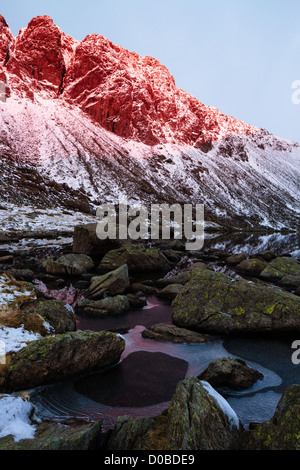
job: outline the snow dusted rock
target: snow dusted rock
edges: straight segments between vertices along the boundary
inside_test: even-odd
[[[0,450],[2,447],[1,443],[5,440],[1,439],[9,435],[11,441],[18,442],[24,439],[34,439],[36,428],[31,422],[30,417],[33,412],[33,407],[27,400],[21,397],[16,397],[8,395],[0,395],[0,414],[1,418],[0,425]]]
[[[5,382],[5,389],[14,391],[25,390],[39,386],[57,382],[115,364],[119,361],[125,346],[125,341],[121,338],[113,333],[84,331],[79,333],[69,333],[52,337],[45,338],[31,343],[15,355],[13,357],[8,369]]]
[[[244,390],[250,388],[259,380],[263,378],[262,374],[256,370],[249,367],[244,361],[228,357],[218,359],[210,363],[208,367],[198,378],[207,382],[214,388],[227,387],[234,390]]]

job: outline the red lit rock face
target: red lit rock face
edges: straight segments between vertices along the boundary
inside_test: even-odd
[[[1,14],[0,16],[0,65],[5,65],[7,62],[9,58],[10,52],[13,48],[15,39],[10,31],[8,26],[3,16]]]
[[[32,84],[33,90],[51,89],[58,92],[61,85],[65,71],[65,65],[62,50],[62,33],[58,27],[54,25],[51,18],[45,16],[35,18],[29,23],[27,28],[21,30],[16,40],[14,51],[9,60],[7,66],[8,71],[16,75],[22,79],[28,78],[32,80]]]
[[[139,141],[151,145],[162,143],[178,143],[197,146],[226,137],[234,133],[252,133],[257,130],[233,118],[221,114],[218,110],[203,105],[192,96],[176,87],[174,79],[167,68],[151,57],[142,57],[113,44],[101,35],[89,35],[82,42],[78,42],[63,33],[48,16],[34,18],[25,29],[21,30],[15,41],[13,52],[7,55],[5,37],[11,35],[4,19],[0,17],[0,27],[3,31],[0,58],[6,57],[6,67],[11,76],[10,83],[17,93],[33,99],[33,93],[47,92],[49,98],[58,98],[62,101],[77,105],[95,121],[108,130],[122,137]]]

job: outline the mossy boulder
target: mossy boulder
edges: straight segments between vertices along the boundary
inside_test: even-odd
[[[0,450],[22,450],[26,451],[37,450],[95,450],[99,449],[100,445],[101,422],[93,423],[88,423],[81,421],[69,421],[62,423],[55,423],[45,422],[38,425],[36,430],[34,439],[23,439],[16,443],[11,435],[0,439]]]
[[[162,324],[158,324],[150,327],[142,332],[142,337],[150,339],[160,341],[166,341],[176,343],[205,343],[213,340],[212,336],[200,334],[195,332],[177,327],[173,325]]]
[[[234,449],[242,427],[235,413],[230,407],[228,403],[210,387],[208,383],[200,381],[193,376],[178,384],[178,386],[170,404],[168,418],[169,418],[167,440],[169,450],[227,450]]]
[[[107,253],[102,260],[98,268],[99,271],[109,271],[114,270],[125,264],[128,266],[129,272],[150,272],[170,269],[167,259],[163,256],[157,248],[149,248],[142,243],[138,243],[134,244],[126,244],[117,250],[113,250]]]
[[[194,270],[192,279],[186,283],[182,292],[175,299],[172,304],[173,310],[173,323],[177,326],[202,332],[213,334],[249,333],[254,334],[269,333],[281,335],[286,334],[291,335],[300,330],[300,301],[299,297],[272,287],[250,282],[243,279],[233,279],[224,274],[206,270]]]
[[[115,270],[108,273],[102,276],[93,277],[89,288],[89,298],[94,300],[103,298],[102,297],[106,294],[114,295],[118,294],[122,294],[129,288],[130,284],[128,272],[128,268],[127,264],[125,264]]]
[[[248,366],[244,361],[228,357],[229,358],[220,358],[210,363],[208,367],[199,377],[200,380],[206,381],[215,388],[224,387],[239,391],[249,389],[259,380],[263,379],[264,376],[258,371]]]
[[[242,253],[238,254],[235,254],[231,256],[226,259],[226,263],[230,266],[236,266],[243,262],[243,261],[247,260],[247,258],[246,254]]]
[[[76,331],[76,319],[72,308],[61,301],[56,300],[40,300],[33,303],[22,311],[20,319],[20,323],[25,325],[24,326],[26,330],[41,334],[45,336],[50,333],[61,334],[68,332]],[[49,326],[44,325],[46,321]]]
[[[124,340],[120,337],[112,333],[106,332],[97,332],[86,331],[78,333],[76,332],[46,338],[32,342],[26,347],[13,356],[12,360],[7,372],[5,383],[5,389],[11,391],[24,390],[65,380],[65,379],[78,376],[92,371],[118,363],[125,346]]]
[[[300,276],[300,263],[296,260],[290,257],[277,257],[276,259],[272,260],[266,268],[260,274],[263,279],[269,281],[279,281],[286,276]]]
[[[94,301],[86,299],[79,302],[76,307],[76,313],[82,315],[90,316],[99,318],[104,317],[110,315],[119,315],[127,311],[130,307],[130,303],[129,299],[125,296],[119,295],[120,296],[108,297],[98,301]]]
[[[68,254],[59,258],[55,261],[51,258],[48,259],[45,264],[47,274],[53,275],[57,275],[78,276],[86,273],[94,268],[94,263],[92,259],[88,256],[83,254]]]
[[[242,448],[246,450],[300,450],[300,385],[291,385],[284,393],[279,403],[274,416],[270,421],[260,424],[254,424],[250,425],[250,430],[243,435],[242,444]]]
[[[242,273],[257,275],[259,275],[268,265],[269,264],[265,261],[260,259],[254,258],[246,260],[245,260],[240,263],[236,266],[236,270]]]

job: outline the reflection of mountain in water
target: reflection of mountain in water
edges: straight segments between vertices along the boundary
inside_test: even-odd
[[[285,254],[292,254],[295,258],[300,258],[300,233],[293,233],[285,235],[284,234],[276,233],[264,235],[255,233],[229,233],[225,235],[218,235],[206,234],[205,241],[204,250],[208,249],[223,250],[229,253],[239,253],[243,252],[248,255],[252,255],[269,250],[273,251],[276,255],[281,256]]]

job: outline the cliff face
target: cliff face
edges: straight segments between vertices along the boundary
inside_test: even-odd
[[[13,75],[12,85],[16,92],[24,91],[26,84],[27,96],[33,99],[35,94],[47,93],[49,97],[58,99],[76,105],[106,129],[122,137],[139,141],[151,145],[162,143],[182,143],[197,146],[226,137],[234,133],[253,133],[255,129],[231,117],[225,116],[215,109],[203,105],[190,95],[176,87],[174,79],[167,69],[152,57],[142,57],[113,44],[101,35],[89,35],[81,43],[66,35],[55,25],[50,17],[45,16],[34,18],[19,34],[16,39],[13,38],[3,17],[2,20],[2,62],[9,73]],[[22,81],[23,85],[16,81],[15,76]]]

